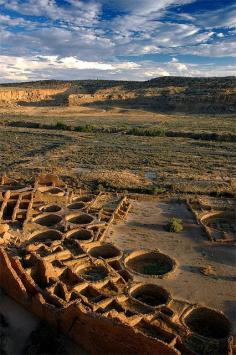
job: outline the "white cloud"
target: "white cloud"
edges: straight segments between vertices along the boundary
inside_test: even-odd
[[[65,80],[82,79],[93,79],[97,78],[106,79],[129,80],[145,80],[160,76],[213,76],[236,75],[236,65],[227,66],[207,65],[201,65],[183,63],[174,57],[168,63],[157,63],[152,61],[130,62],[95,62],[83,61],[75,57],[68,57],[60,58],[56,56],[14,57],[0,55],[0,80],[1,82],[52,79],[61,79]]]
[[[58,68],[67,69],[65,68],[72,69],[79,69],[77,70],[91,69],[108,70],[113,68],[111,64],[109,64],[98,62],[83,61],[71,56],[72,57],[67,57],[59,59],[55,56],[51,56],[53,57],[44,57],[48,59],[47,60],[46,65],[52,65]]]
[[[141,51],[141,54],[156,53],[160,53],[161,51],[159,47],[154,45],[144,45],[144,46]]]
[[[87,2],[74,0],[68,0],[69,6],[65,7],[59,6],[55,0],[27,0],[21,1],[9,0],[2,3],[5,8],[10,8],[22,14],[28,14],[40,16],[40,22],[35,18],[34,22],[26,20],[20,17],[14,18],[4,15],[0,19],[0,29],[5,31],[1,38],[2,54],[15,55],[25,55],[29,56],[38,54],[47,55],[56,55],[64,57],[74,56],[86,61],[106,61],[121,55],[136,55],[160,53],[167,53],[171,54],[178,53],[200,54],[205,55],[206,49],[202,44],[207,43],[208,49],[212,47],[215,56],[235,55],[232,47],[227,55],[222,43],[223,37],[215,36],[222,44],[214,46],[217,42],[212,40],[215,32],[201,27],[199,14],[194,17],[183,14],[177,18],[185,18],[184,23],[167,20],[162,21],[161,17],[169,6],[180,5],[190,1],[186,0],[170,0],[150,1],[132,0],[127,2],[123,0],[117,1],[100,0]],[[119,6],[129,13],[106,20],[102,19],[102,6]],[[26,27],[16,33],[9,28],[15,25]],[[49,17],[47,21],[41,21],[45,16]],[[141,12],[144,6],[147,12]],[[156,11],[159,7],[163,10]],[[202,14],[203,19],[204,23],[204,14]],[[231,33],[231,37],[235,36]]]
[[[202,43],[197,46],[193,47],[191,46],[187,47],[183,47],[181,50],[182,54],[189,54],[198,56],[219,57],[223,57],[227,58],[228,56],[232,57],[236,57],[236,41],[233,39],[227,39],[227,40],[208,44]]]
[[[80,1],[68,0],[69,6],[65,7],[59,6],[55,0],[27,0],[19,1],[13,0],[9,0],[3,3],[5,7],[15,11],[19,12],[20,14],[33,16],[48,17],[49,19],[66,21],[80,25],[84,24],[88,24],[91,22],[96,21],[97,17],[100,12],[101,7],[99,3],[90,1],[87,3],[84,1]]]
[[[170,67],[171,69],[171,67],[176,69],[176,71],[180,73],[180,74],[184,76],[185,75],[187,76],[189,73],[189,69],[186,64],[179,62],[176,58],[172,58],[171,62],[168,63]]]
[[[144,74],[147,79],[149,78],[153,78],[161,76],[170,76],[170,73],[167,71],[161,68],[158,68],[154,70],[145,71]]]
[[[0,22],[1,26],[18,26],[29,25],[30,23],[30,22],[25,20],[22,18],[11,18],[10,16],[6,15],[0,14]]]
[[[3,80],[23,80],[39,78],[64,78],[77,76],[90,77],[97,75],[106,76],[111,75],[115,78],[143,79],[147,77],[163,75],[205,75],[205,65],[195,67],[180,61],[174,58],[182,54],[199,56],[224,57],[227,64],[231,61],[227,58],[236,56],[236,32],[234,28],[236,15],[236,5],[224,6],[219,10],[185,13],[179,12],[181,6],[198,0],[66,0],[67,6],[60,6],[58,0],[0,0],[0,72]],[[132,58],[152,54],[167,54],[174,57],[166,63],[158,63],[145,61],[140,58],[136,61]],[[113,15],[117,10],[119,15],[103,18],[103,11],[113,10]],[[225,66],[225,76],[234,69]],[[9,9],[14,10],[14,17],[6,14]],[[127,60],[119,60],[120,56],[125,56]],[[224,68],[220,67],[218,73],[222,74]],[[4,11],[1,15],[1,7]]]
[[[198,25],[204,26],[207,28],[235,28],[236,26],[236,4],[229,6],[225,6],[222,2],[222,8],[216,10],[208,11],[204,13],[200,13],[195,16],[195,20]]]
[[[118,0],[120,1],[114,0],[102,0],[100,1],[104,6],[117,9],[121,11],[134,13],[144,15],[148,14],[152,12],[158,12],[156,11],[164,10],[170,6],[177,6],[193,2],[196,0]]]
[[[55,78],[54,75],[64,75],[69,70],[71,71],[79,77],[81,71],[96,71],[96,73],[100,73],[104,71],[123,72],[137,69],[141,66],[135,62],[108,63],[87,61],[81,60],[75,57],[68,57],[60,58],[57,56],[46,56],[24,57],[2,56],[0,54],[0,76],[3,82],[9,80],[17,81],[22,80],[40,79],[43,77]]]
[[[125,63],[113,64],[113,68],[124,70],[135,70],[139,68],[140,66],[140,64],[132,62],[123,62]]]

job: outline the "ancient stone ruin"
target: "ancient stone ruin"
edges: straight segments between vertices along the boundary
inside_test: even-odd
[[[205,197],[206,198],[198,198],[197,201],[190,202],[190,207],[194,213],[197,219],[211,242],[215,243],[226,244],[234,244],[236,240],[236,212],[234,202],[229,199],[217,199],[213,200]]]
[[[169,277],[178,267],[178,263],[158,250],[138,250],[126,256],[114,245],[105,242],[108,230],[112,223],[116,223],[127,216],[131,205],[127,197],[111,193],[102,192],[93,194],[83,190],[74,191],[54,175],[40,175],[34,182],[25,186],[4,176],[0,180],[0,287],[17,302],[57,329],[63,332],[89,352],[95,354],[206,354],[231,354],[231,324],[221,312],[185,301],[174,299],[168,290],[155,284],[150,283],[149,276],[158,278]],[[141,275],[147,278],[147,282],[133,282],[133,275]]]

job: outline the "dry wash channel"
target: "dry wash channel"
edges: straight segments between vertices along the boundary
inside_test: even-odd
[[[214,310],[182,302],[181,306],[175,307],[178,301],[173,299],[169,291],[162,287],[148,283],[134,283],[132,272],[148,276],[165,277],[175,269],[177,263],[168,256],[158,251],[139,250],[125,257],[115,245],[104,242],[107,232],[112,223],[125,218],[131,206],[127,197],[109,193],[92,194],[82,190],[74,191],[61,181],[58,177],[51,175],[40,175],[32,185],[23,186],[5,176],[1,178],[0,193],[0,243],[0,285],[6,293],[27,309],[66,334],[89,352],[95,354],[202,354],[204,349],[212,349],[211,354],[229,354],[231,350],[231,325],[223,314]]]

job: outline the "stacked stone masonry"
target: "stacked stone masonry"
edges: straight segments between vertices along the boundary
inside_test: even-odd
[[[231,326],[228,320],[221,312],[172,298],[169,291],[157,285],[153,285],[147,279],[147,283],[134,282],[132,275],[141,274],[145,276],[147,268],[154,264],[161,269],[154,272],[155,277],[166,277],[176,269],[176,261],[156,250],[152,251],[140,250],[124,256],[116,246],[105,242],[109,226],[120,219],[125,219],[131,206],[127,197],[109,193],[90,193],[80,190],[75,192],[54,175],[40,175],[34,182],[24,186],[13,180],[3,176],[0,181],[0,287],[11,297],[24,307],[68,336],[90,353],[96,354],[202,354],[210,347],[214,354],[231,354]]]

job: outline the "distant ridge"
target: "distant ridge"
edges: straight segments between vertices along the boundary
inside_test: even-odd
[[[38,87],[55,85],[74,84],[72,85],[79,84],[96,84],[100,83],[102,85],[109,84],[107,83],[114,84],[137,83],[137,85],[141,85],[144,83],[157,83],[164,84],[162,83],[170,84],[170,83],[174,84],[189,83],[187,84],[194,83],[204,83],[206,84],[210,82],[213,83],[213,82],[224,83],[228,83],[232,80],[232,85],[236,86],[236,76],[216,77],[194,77],[172,76],[161,76],[163,77],[158,77],[150,79],[145,81],[125,80],[120,80],[98,79],[86,79],[64,80],[52,79],[46,80],[26,81],[20,82],[0,83],[0,87],[34,86]]]
[[[71,106],[91,106],[133,108],[156,112],[177,112],[210,113],[214,114],[227,113],[236,113],[236,77],[212,77],[208,78],[198,77],[182,77],[168,76],[155,78],[145,81],[89,80],[50,80],[16,83],[8,83],[0,85],[0,105],[45,106],[56,106],[60,105]]]

